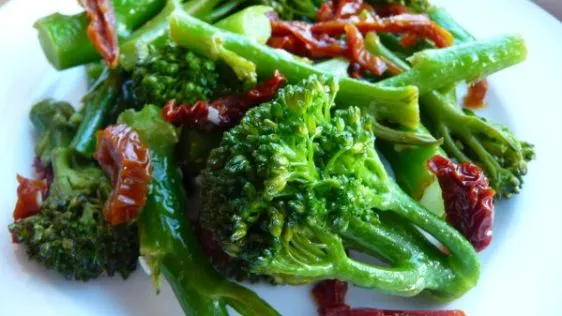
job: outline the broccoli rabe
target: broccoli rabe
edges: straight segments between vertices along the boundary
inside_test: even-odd
[[[239,125],[225,133],[220,146],[212,152],[202,176],[202,208],[201,215],[203,226],[210,230],[224,251],[232,257],[245,263],[240,269],[242,274],[247,270],[256,275],[268,275],[278,282],[296,284],[333,278],[350,281],[360,286],[400,295],[414,295],[426,289],[437,295],[450,298],[459,296],[475,285],[479,272],[479,263],[473,248],[457,231],[422,207],[401,191],[387,174],[375,150],[371,119],[354,106],[331,113],[338,87],[334,80],[324,81],[313,76],[297,85],[291,85],[280,91],[276,99],[249,111]],[[386,261],[391,267],[385,268],[357,261],[346,255],[346,249],[360,250]],[[450,255],[443,254],[418,231],[417,226],[435,237],[449,249]]]
[[[139,250],[137,230],[136,226],[127,226],[113,227],[106,222],[102,213],[103,207],[111,188],[110,182],[93,161],[83,161],[67,146],[75,129],[71,129],[72,123],[63,117],[72,117],[72,110],[67,104],[48,101],[36,104],[31,111],[31,118],[42,140],[48,137],[53,140],[38,146],[42,157],[51,156],[48,160],[53,168],[54,178],[49,190],[48,196],[41,205],[40,212],[35,215],[19,220],[8,227],[15,241],[25,247],[30,258],[62,274],[67,278],[86,281],[103,275],[113,275],[118,272],[125,278],[135,269]],[[57,122],[55,124],[44,125],[49,122]]]

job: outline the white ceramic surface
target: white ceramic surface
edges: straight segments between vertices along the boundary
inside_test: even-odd
[[[521,32],[527,41],[529,49],[529,61],[491,77],[490,106],[482,112],[495,120],[508,125],[521,137],[536,144],[538,159],[531,164],[523,192],[512,200],[498,204],[494,241],[491,247],[481,254],[482,274],[479,285],[461,299],[449,304],[440,304],[422,297],[410,299],[388,297],[364,290],[352,289],[348,296],[349,303],[356,306],[409,309],[416,308],[460,308],[472,315],[562,315],[559,301],[562,294],[562,209],[560,183],[561,179],[562,113],[562,24],[530,2],[522,0],[440,0],[454,16],[479,38],[507,32]],[[32,24],[38,18],[55,11],[71,12],[77,9],[74,0],[12,0],[0,9],[0,185],[0,315],[39,315],[44,316],[87,315],[182,315],[181,311],[169,288],[165,286],[159,296],[154,295],[149,278],[139,269],[127,282],[117,278],[100,280],[85,284],[66,281],[56,274],[28,261],[23,250],[11,244],[6,227],[10,221],[16,193],[15,173],[30,175],[33,156],[33,134],[27,115],[31,104],[44,97],[64,98],[77,106],[85,87],[82,69],[74,69],[59,73],[53,70],[42,55]],[[307,287],[275,287],[260,285],[252,287],[285,315],[314,315],[315,311]]]

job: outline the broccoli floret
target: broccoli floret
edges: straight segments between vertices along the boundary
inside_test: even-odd
[[[443,147],[448,155],[462,162],[469,161],[482,167],[489,179],[492,186],[496,191],[496,197],[500,199],[510,197],[521,190],[523,183],[523,177],[527,174],[528,164],[535,156],[533,145],[518,139],[511,133],[507,127],[495,124],[474,114],[470,109],[461,110],[454,104],[449,103],[444,95],[433,92],[422,97],[422,119],[435,137],[443,139]]]
[[[225,134],[220,146],[212,152],[202,176],[202,225],[212,232],[217,242],[228,255],[245,264],[239,268],[242,275],[247,271],[253,274],[270,276],[277,282],[296,284],[332,278],[350,281],[362,287],[377,288],[391,294],[414,295],[425,289],[442,296],[453,297],[461,295],[475,284],[479,273],[477,256],[469,243],[446,223],[421,207],[398,188],[386,172],[375,150],[371,119],[355,107],[330,113],[338,87],[335,81],[320,80],[313,76],[298,85],[288,86],[279,92],[277,99],[250,110],[240,124]],[[346,248],[358,250],[374,255],[390,264],[390,268],[378,267],[354,260],[346,254]],[[441,254],[417,229],[416,225],[425,230],[446,245],[452,255]]]
[[[43,156],[50,155],[49,161],[53,169],[54,179],[50,186],[48,196],[41,205],[41,210],[35,215],[17,221],[8,227],[15,241],[25,247],[30,258],[60,273],[66,278],[86,281],[104,275],[121,274],[125,279],[136,267],[139,248],[136,225],[113,227],[106,222],[102,213],[104,204],[111,190],[111,185],[101,169],[92,161],[83,161],[67,146],[75,129],[71,129],[69,119],[73,111],[66,103],[42,102],[33,107],[31,114],[32,120],[42,139],[48,136],[54,140],[41,146]],[[58,122],[58,124],[45,125],[46,122]],[[65,137],[56,137],[52,135],[65,135]],[[65,113],[66,121],[60,114]]]
[[[168,43],[159,49],[153,49],[150,54],[137,65],[133,72],[133,89],[139,105],[152,104],[162,106],[171,99],[175,99],[179,103],[185,103],[192,104],[200,100],[207,100],[214,97],[235,92],[238,88],[236,79],[230,80],[228,70],[222,68],[215,62],[197,55],[172,43]],[[227,85],[228,82],[234,82],[234,88]]]

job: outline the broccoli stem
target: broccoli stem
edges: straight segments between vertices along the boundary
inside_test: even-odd
[[[523,38],[519,35],[505,35],[484,40],[465,43],[443,49],[430,49],[414,54],[410,59],[413,69],[378,83],[377,85],[394,87],[409,86],[413,85],[418,87],[420,95],[449,86],[461,81],[474,81],[526,60],[527,52]]]
[[[136,130],[150,150],[153,170],[152,188],[138,222],[142,255],[146,258],[151,268],[156,281],[161,271],[172,287],[186,315],[228,315],[226,304],[231,306],[243,315],[279,315],[276,311],[253,292],[222,277],[213,269],[208,260],[202,253],[186,213],[187,201],[182,185],[182,180],[175,158],[174,147],[177,140],[174,127],[164,121],[160,116],[160,108],[153,106],[147,106],[140,112],[125,111],[120,117],[119,121],[127,124]]]
[[[111,123],[110,113],[115,106],[120,95],[124,77],[124,75],[121,70],[112,70],[106,69],[104,73],[98,79],[98,80],[83,99],[84,106],[82,110],[83,116],[79,127],[69,147],[85,157],[91,158],[95,150],[96,140],[95,133],[107,124]]]
[[[172,39],[179,45],[187,48],[201,55],[214,59],[218,58],[217,53],[222,48],[244,57],[256,65],[256,70],[259,75],[267,77],[277,69],[292,82],[297,82],[315,74],[335,77],[330,73],[322,71],[295,58],[286,52],[270,48],[246,37],[222,30],[190,16],[180,11],[175,11],[170,18],[171,23],[170,34]],[[390,121],[414,129],[419,123],[419,110],[417,104],[418,93],[416,87],[399,87],[377,86],[370,83],[348,78],[339,78],[340,90],[335,100],[362,107],[380,121]]]
[[[168,36],[169,26],[169,17],[172,12],[179,7],[175,1],[168,1],[161,12],[137,30],[124,42],[120,46],[120,65],[127,70],[131,70],[142,56],[148,54],[150,46],[156,46],[160,43],[163,43]],[[224,15],[228,14],[230,11],[219,8],[221,15],[214,13],[213,8],[223,0],[190,0],[181,5],[181,9],[193,16],[208,21],[215,21]]]
[[[47,58],[52,65],[59,70],[65,69],[99,60],[101,57],[89,40],[86,31],[88,24],[88,19],[85,13],[81,13],[73,15],[64,15],[56,13],[37,20],[34,26],[38,32],[40,44]],[[123,0],[112,0],[116,19],[116,28],[119,39],[123,39],[129,37],[132,31],[139,27],[162,9],[167,0],[139,0],[135,1]]]
[[[468,42],[476,40],[472,35],[461,26],[456,21],[444,8],[438,7],[433,7],[429,9],[428,14],[429,18],[452,34],[455,40],[455,44],[465,43]]]
[[[430,146],[407,146],[389,142],[379,138],[376,143],[378,147],[389,162],[394,172],[396,180],[403,190],[431,211],[438,215],[444,215],[444,204],[439,184],[436,177],[427,169],[427,161],[437,155],[446,156],[445,152],[437,144]],[[365,43],[366,47],[371,53],[380,56],[391,62],[404,72],[411,70],[409,65],[382,44],[377,34],[370,32],[365,38]],[[416,134],[421,135],[431,136],[430,132],[422,125],[416,130]]]

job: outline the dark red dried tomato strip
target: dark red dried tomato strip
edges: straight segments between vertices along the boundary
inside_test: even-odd
[[[13,213],[13,217],[16,221],[36,214],[39,212],[43,199],[47,196],[48,188],[48,184],[46,180],[38,180],[30,179],[17,175],[17,180],[19,184],[17,190],[17,195],[18,199]]]
[[[343,281],[335,280],[326,280],[317,283],[312,289],[312,293],[318,307],[318,312],[320,316],[464,316],[465,312],[457,310],[449,311],[398,311],[367,308],[352,308],[345,303],[345,298],[348,288],[348,283]]]
[[[382,17],[387,17],[408,13],[409,10],[406,6],[398,4],[390,4],[386,5],[378,5],[374,7],[374,11],[375,11],[377,16]]]
[[[385,32],[397,34],[408,33],[412,33],[417,35],[422,38],[426,38],[431,40],[440,48],[451,46],[454,39],[450,33],[435,23],[425,16],[414,14],[402,14],[383,18],[379,18],[372,20],[365,20],[351,21],[363,34],[370,32]],[[338,20],[338,21],[319,22],[311,26],[310,32],[314,34],[328,34],[332,36],[338,36],[345,33],[345,26],[349,21]]]
[[[92,43],[111,68],[115,68],[119,62],[119,47],[115,24],[115,15],[113,7],[109,0],[81,0],[81,2],[86,11],[89,21],[87,32],[89,38]]]
[[[488,88],[488,83],[486,79],[481,80],[469,85],[467,94],[463,101],[465,107],[475,109],[482,108],[484,105],[484,101],[487,94]]]
[[[113,225],[117,225],[132,222],[138,217],[146,201],[149,185],[152,178],[151,174],[152,170],[150,154],[148,148],[143,145],[137,132],[125,124],[108,126],[105,130],[97,132],[97,145],[94,157],[102,168],[110,177],[113,183],[113,190],[104,207],[104,218]]]
[[[489,182],[487,178],[479,167],[468,162],[457,164],[441,156],[436,156],[428,162],[428,169],[437,176],[441,187],[447,216],[447,221],[464,235],[471,243],[477,251],[483,250],[491,243],[493,230],[494,214],[494,207],[493,198],[496,192],[489,187]]]
[[[164,107],[162,111],[162,117],[168,122],[175,124],[183,124],[192,127],[202,129],[225,129],[231,127],[240,121],[245,113],[251,108],[272,99],[276,94],[279,89],[286,81],[285,77],[281,75],[278,71],[275,71],[273,78],[256,86],[256,87],[242,95],[228,96],[211,101],[198,101],[192,106],[185,104],[175,106],[175,100],[170,100]]]
[[[349,60],[353,63],[357,65],[362,69],[368,70],[372,73],[380,76],[388,69],[387,65],[384,60],[377,56],[371,54],[365,49],[364,40],[362,35],[358,29],[352,24],[348,24],[344,27],[347,35],[348,54]]]
[[[321,34],[317,37],[311,33],[311,25],[300,21],[271,21],[272,31],[272,38],[289,36],[293,38],[295,41],[300,42],[299,46],[293,45],[299,49],[294,50],[290,50],[290,47],[276,47],[286,49],[292,53],[302,57],[319,58],[345,56],[347,49],[341,42],[329,36],[323,36]]]
[[[369,12],[372,16],[376,16],[374,8],[362,0],[337,0],[336,2],[330,1],[324,2],[317,13],[316,20],[319,21],[329,21],[341,19],[346,19],[358,15],[362,12],[365,11]]]

